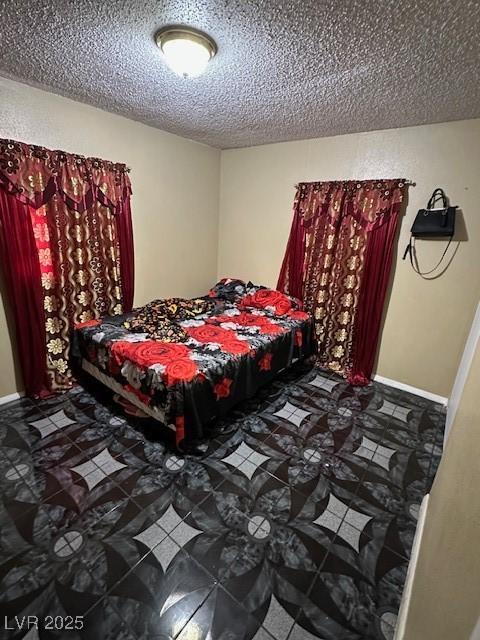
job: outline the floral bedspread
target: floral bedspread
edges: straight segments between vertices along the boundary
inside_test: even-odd
[[[209,303],[200,307],[209,311],[195,315],[183,314],[167,318],[169,322],[175,322],[181,330],[174,333],[180,341],[174,342],[170,331],[166,340],[152,339],[152,335],[159,336],[154,327],[148,326],[149,332],[139,332],[136,317],[145,317],[145,309],[158,308],[159,300],[129,314],[106,317],[76,326],[75,335],[75,350],[78,357],[84,358],[121,384],[125,390],[135,394],[140,401],[152,409],[161,408],[165,415],[165,423],[175,426],[177,443],[184,439],[195,439],[204,435],[204,425],[216,417],[222,416],[235,404],[253,395],[259,387],[270,381],[277,372],[291,365],[294,360],[310,355],[312,351],[312,321],[310,316],[302,310],[297,300],[279,292],[238,280],[223,279],[203,298]]]

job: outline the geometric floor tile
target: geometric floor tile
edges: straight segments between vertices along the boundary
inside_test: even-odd
[[[346,542],[358,552],[361,550],[359,544],[361,535],[361,531],[357,529],[347,522],[343,521],[338,531],[338,535]],[[371,519],[369,516],[368,521]]]
[[[132,538],[144,544],[152,550],[157,559],[161,564],[164,571],[166,571],[171,561],[180,550],[180,548],[167,534],[156,522],[149,527]]]
[[[70,530],[60,536],[54,544],[53,547],[53,552],[57,558],[62,559],[66,558],[78,552],[84,543],[84,536],[80,531]]]
[[[359,550],[359,543],[362,531],[372,518],[349,507],[330,493],[329,501],[325,510],[317,519],[312,522],[318,525],[323,526],[338,534],[342,539],[348,543],[358,552]]]
[[[248,533],[254,538],[261,540],[266,538],[270,535],[272,526],[269,521],[265,516],[257,514],[249,518],[247,526]]]
[[[436,456],[440,456],[442,452],[442,451],[441,447],[435,444],[431,443],[425,443],[424,448],[424,450],[428,453]]]
[[[126,465],[113,458],[107,448],[106,448],[90,460],[77,466],[72,468],[72,470],[83,477],[88,486],[89,490],[93,488],[107,476],[121,469],[126,467]]]
[[[380,619],[380,627],[383,634],[386,640],[393,640],[394,636],[394,631],[396,626],[397,620],[397,615],[391,612],[387,612],[382,615]]]
[[[174,455],[170,455],[165,459],[164,466],[169,472],[173,473],[181,471],[185,465],[185,460],[178,456]]]
[[[408,509],[411,516],[416,520],[418,520],[420,509],[420,505],[415,503],[414,503],[410,505]]]
[[[328,390],[326,391],[330,392],[338,385],[338,381],[333,381],[318,374],[313,380],[307,383],[318,388]]]
[[[378,412],[387,415],[392,416],[395,411],[397,405],[385,399],[384,399],[382,404],[380,408],[377,409]]]
[[[274,596],[272,596],[268,610],[262,624],[273,636],[277,640],[286,640],[294,623],[294,619],[287,613]]]
[[[353,453],[356,455],[372,461],[386,469],[388,472],[389,468],[390,459],[396,452],[395,450],[378,444],[365,436],[363,436],[360,445]]]
[[[171,538],[182,547],[186,545],[191,539],[197,536],[202,533],[201,531],[192,527],[183,520],[170,534]]]
[[[153,524],[140,533],[133,537],[133,539],[140,541],[152,550],[154,554],[160,562],[165,572],[170,563],[184,545],[202,532],[192,527],[182,520],[177,513],[174,508],[170,505],[166,512]]]
[[[284,406],[278,411],[273,414],[274,415],[289,421],[296,426],[299,427],[302,422],[307,416],[311,415],[311,413],[300,408],[294,405],[287,401]]]
[[[157,523],[167,534],[172,532],[182,521],[182,519],[171,505],[170,505],[163,515],[157,520]]]
[[[405,407],[389,401],[388,400],[384,400],[382,405],[377,411],[388,416],[393,416],[397,419],[401,420],[406,423],[408,423],[408,414],[410,413],[411,409]]]
[[[246,444],[243,442],[230,454],[221,460],[234,468],[236,468],[244,474],[247,478],[251,479],[259,466],[269,459],[269,457],[257,452]]]
[[[289,637],[289,640],[318,640],[317,636],[315,636],[304,629],[299,625],[295,623]]]
[[[322,459],[322,454],[320,448],[316,448],[306,447],[302,453],[302,457],[308,462],[312,464],[319,463]]]
[[[41,438],[44,438],[57,430],[73,424],[75,423],[66,416],[63,410],[61,410],[45,418],[28,423],[40,432]]]
[[[262,627],[260,627],[255,635],[252,640],[275,640],[274,636],[273,636]]]
[[[183,546],[190,540],[201,532],[187,524],[178,514],[171,504],[166,511],[155,523],[159,526],[178,543]]]
[[[12,482],[26,478],[32,471],[31,466],[25,463],[20,463],[12,467],[8,467],[1,472],[5,480]]]
[[[166,572],[171,562],[181,550],[181,548],[175,541],[168,537],[167,537],[158,544],[158,545],[153,548],[153,553],[157,559],[160,563],[165,573]]]
[[[404,421],[402,422],[408,423],[408,415],[410,414],[411,410],[408,408],[397,405],[396,406],[396,407],[394,415],[395,418]]]
[[[65,634],[26,628],[14,637],[44,638],[151,640],[392,640],[414,534],[424,493],[431,484],[440,459],[444,412],[436,405],[373,382],[366,391],[351,386],[348,400],[338,399],[333,391],[344,387],[320,370],[299,362],[212,427],[212,438],[196,443],[193,453],[180,454],[147,419],[120,414],[109,393],[93,384],[88,394],[79,385],[59,400],[69,411],[51,409],[56,400],[22,401],[0,406],[0,424],[13,424],[0,432],[0,608],[7,611],[7,623],[12,627],[17,619],[76,616],[88,610],[83,631]],[[77,450],[60,431],[70,425],[88,425]],[[409,407],[415,407],[415,420],[408,421]],[[220,461],[218,451],[231,452]],[[42,436],[41,447],[32,428]]]
[[[334,533],[338,531],[342,523],[342,518],[326,509],[323,513],[312,522],[320,526],[325,527]]]
[[[144,544],[151,549],[151,550],[165,538],[169,535],[160,527],[159,527],[157,522],[151,525],[133,537],[133,539],[138,541]]]

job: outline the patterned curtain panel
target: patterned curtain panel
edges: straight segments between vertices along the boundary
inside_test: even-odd
[[[28,318],[22,318],[20,311],[14,311],[19,346],[30,342],[33,350],[19,349],[27,394],[34,395],[67,389],[73,384],[69,364],[70,336],[74,324],[86,322],[105,314],[118,314],[131,309],[133,298],[133,241],[131,229],[130,197],[131,189],[126,166],[7,140],[0,140],[0,241],[6,249],[1,256],[12,303],[35,310]],[[23,255],[8,247],[14,240],[23,247]],[[15,284],[19,281],[23,283],[20,292]]]
[[[294,218],[287,249],[280,274],[277,288],[303,300],[305,308],[314,315],[319,364],[340,374],[355,384],[363,385],[368,383],[372,372],[378,340],[385,297],[391,268],[398,218],[405,187],[404,179],[390,180],[300,183],[294,203]]]

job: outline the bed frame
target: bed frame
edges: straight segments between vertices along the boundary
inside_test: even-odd
[[[139,409],[144,413],[158,421],[164,426],[175,432],[175,428],[173,425],[165,423],[165,414],[163,410],[159,409],[153,409],[142,403],[136,395],[124,389],[122,385],[118,381],[99,370],[97,367],[84,358],[82,358],[81,363],[82,369],[93,377],[102,384],[106,386],[116,393],[124,398]]]

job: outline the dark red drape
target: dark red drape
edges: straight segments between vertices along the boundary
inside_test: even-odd
[[[305,237],[303,225],[303,218],[296,200],[294,207],[294,216],[288,242],[277,285],[277,289],[281,291],[288,291],[289,294],[303,301],[303,275],[305,244]]]
[[[366,250],[364,270],[359,296],[358,312],[353,341],[354,351],[352,360],[353,366],[349,374],[349,380],[350,384],[362,386],[368,384],[374,365],[380,333],[380,326],[391,269],[398,221],[398,215],[392,215],[384,224],[370,234]]]
[[[316,340],[318,348],[317,362],[322,366],[338,373],[354,384],[363,385],[368,383],[374,363],[379,336],[381,320],[391,267],[398,218],[405,186],[404,179],[384,180],[303,183],[298,186],[294,204],[294,216],[289,239],[278,282],[277,289],[302,299],[305,309],[314,315]]]
[[[48,387],[45,365],[46,360],[45,321],[39,259],[31,223],[31,211],[29,206],[21,202],[0,188],[0,259],[5,279],[12,311],[17,329],[17,349],[22,369],[26,393],[30,395],[41,395]]]
[[[124,312],[132,311],[134,295],[134,248],[130,201],[129,195],[122,204],[120,214],[116,216],[116,220],[120,249],[120,269],[122,282],[123,300],[123,308]]]

